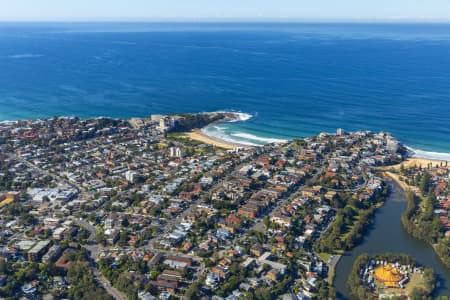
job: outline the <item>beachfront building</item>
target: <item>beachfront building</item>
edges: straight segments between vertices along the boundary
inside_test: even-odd
[[[169,150],[170,154],[169,154],[171,158],[179,158],[181,159],[183,155],[182,156],[182,151],[180,147],[170,147]]]

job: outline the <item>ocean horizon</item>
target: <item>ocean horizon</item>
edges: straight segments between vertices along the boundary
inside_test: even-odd
[[[204,129],[204,133],[225,141],[254,145],[312,136],[322,132],[335,132],[338,127],[348,131],[366,130],[390,132],[402,143],[412,149],[420,157],[450,160],[450,24],[397,24],[242,23],[0,23],[0,97],[0,121],[74,115],[80,117],[144,117],[153,114],[216,111],[242,112],[244,116],[240,122],[214,124]]]

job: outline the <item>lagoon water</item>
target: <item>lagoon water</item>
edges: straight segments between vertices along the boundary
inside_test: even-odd
[[[313,135],[323,131],[334,132],[338,127],[349,131],[360,130],[389,131],[423,157],[450,158],[450,24],[204,24],[58,23],[0,23],[0,121],[46,117],[57,115],[131,117],[162,113],[232,110],[246,113],[252,117],[244,122],[217,124],[204,129],[206,133],[230,141],[251,144],[257,144]],[[336,285],[343,295],[347,294],[345,283],[353,261],[358,254],[390,251],[411,253],[418,261],[434,268],[444,284],[436,293],[449,295],[450,273],[440,263],[430,247],[408,236],[401,228],[400,215],[406,205],[398,189],[377,215],[374,226],[362,245],[343,257],[337,268]]]
[[[341,127],[349,131],[365,130],[390,131],[402,142],[418,151],[419,156],[438,157],[438,152],[450,154],[450,24],[201,24],[63,23],[0,23],[0,120],[26,119],[59,115],[130,117],[162,113],[231,110],[245,112],[253,117],[247,121],[212,126],[206,129],[206,133],[231,141],[254,144],[313,135],[323,131],[332,132]]]
[[[376,214],[372,226],[368,231],[362,243],[351,251],[343,255],[336,267],[336,275],[334,283],[338,291],[339,299],[347,299],[348,295],[348,291],[347,280],[356,259],[361,253],[376,254],[389,252],[392,253],[405,253],[410,255],[421,264],[433,268],[437,277],[437,286],[434,296],[445,295],[450,297],[450,269],[446,268],[441,262],[431,246],[410,236],[403,228],[401,222],[401,215],[406,208],[407,203],[404,193],[396,183],[392,183],[392,192],[384,206],[379,209]]]

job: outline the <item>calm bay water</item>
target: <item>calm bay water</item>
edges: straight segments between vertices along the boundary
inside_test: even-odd
[[[335,285],[340,295],[339,299],[346,299],[348,296],[347,280],[353,266],[355,260],[361,253],[377,254],[389,252],[392,253],[405,253],[410,255],[421,264],[433,268],[436,274],[438,283],[434,296],[445,295],[450,297],[450,269],[446,268],[441,262],[431,246],[412,237],[403,229],[401,222],[401,215],[406,208],[407,202],[404,193],[398,185],[393,182],[393,189],[391,194],[384,206],[377,211],[372,228],[368,232],[365,237],[362,244],[356,247],[350,252],[342,256],[336,268]]]
[[[208,134],[243,143],[259,144],[274,140],[309,136],[324,131],[333,132],[340,127],[349,130],[371,130],[391,132],[408,146],[426,151],[418,153],[422,156],[438,156],[435,152],[450,153],[450,25],[388,24],[143,24],[110,23],[84,24],[44,23],[39,24],[3,23],[0,28],[0,120],[24,119],[60,115],[130,117],[161,113],[233,110],[251,114],[252,118],[245,122],[213,126],[207,129]]]

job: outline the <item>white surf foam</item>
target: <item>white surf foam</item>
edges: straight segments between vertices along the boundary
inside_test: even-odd
[[[223,126],[219,126],[215,125],[214,127],[213,125],[213,128],[221,131],[228,129],[228,127]]]
[[[234,138],[230,135],[226,134],[223,130],[217,129],[219,130],[211,130],[211,128],[204,128],[200,131],[204,134],[211,137],[212,138],[226,142],[243,145],[254,146],[262,146],[259,144],[248,141],[240,139]]]
[[[252,118],[253,116],[253,115],[246,113],[237,111],[227,110],[222,110],[218,111],[215,112],[219,113],[227,113],[236,115],[238,117],[235,119],[227,121],[230,123],[239,122],[243,122],[248,120]]]
[[[252,118],[252,115],[247,113],[237,112],[232,112],[238,116],[239,117],[235,120],[229,121],[232,122],[243,122],[248,120]]]
[[[262,145],[255,143],[254,143],[247,141],[239,139],[234,139],[228,136],[225,136],[219,139],[222,140],[226,142],[229,142],[235,144],[251,146],[257,147]]]
[[[3,120],[5,121],[0,121],[0,124],[4,124],[8,125],[13,124],[15,124],[19,121],[7,120]]]
[[[236,133],[232,133],[231,135],[235,137],[251,140],[266,143],[281,143],[286,142],[286,140],[280,139],[272,138],[257,136],[252,134],[240,132]]]
[[[251,114],[238,111],[228,110],[218,110],[216,111],[211,111],[213,112],[207,111],[201,112],[204,113],[217,113],[232,114],[236,116],[236,118],[231,120],[226,121],[229,123],[239,122],[243,122],[255,117]]]
[[[8,58],[15,59],[36,58],[44,56],[40,54],[35,54],[25,53],[23,54],[17,54],[5,56]]]
[[[281,143],[286,142],[286,140],[266,137],[258,136],[253,134],[242,132],[226,132],[225,130],[229,129],[228,127],[215,125],[201,129],[203,133],[213,138],[221,140],[227,142],[235,143],[244,145],[257,146],[262,146],[269,143]],[[229,123],[240,122],[244,122],[254,117],[252,114],[242,112],[238,112],[230,110],[223,110],[217,112],[226,113],[231,113],[236,115],[236,119],[228,121]]]
[[[450,153],[436,152],[420,150],[421,149],[416,149],[409,147],[407,147],[412,157],[423,158],[428,159],[443,160],[450,161]]]

